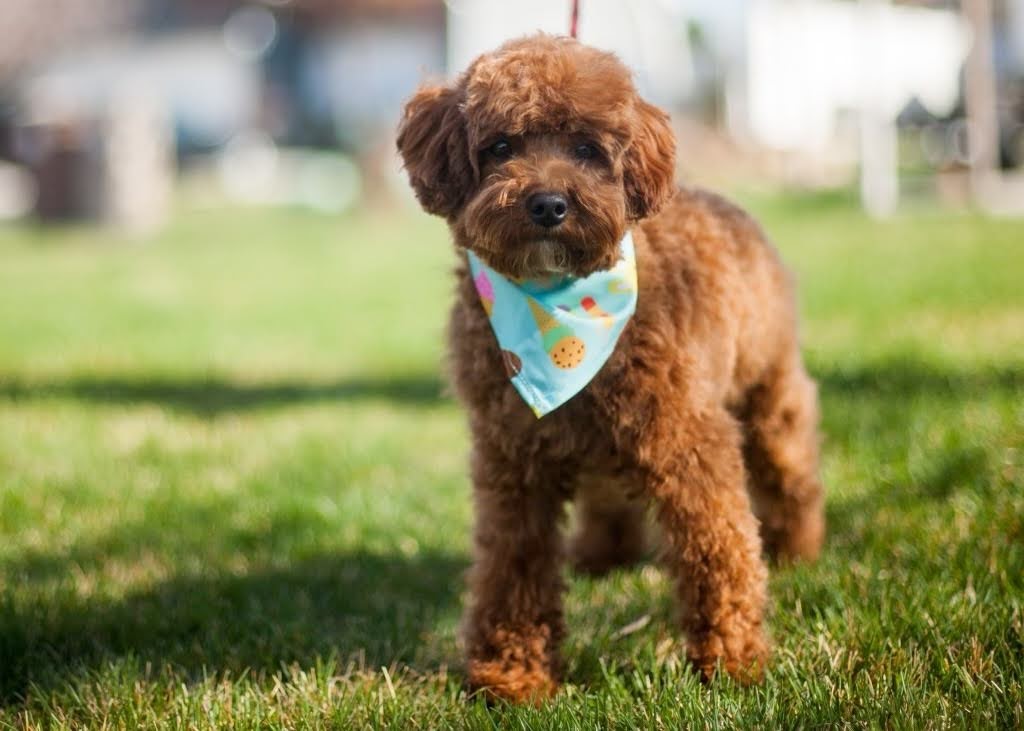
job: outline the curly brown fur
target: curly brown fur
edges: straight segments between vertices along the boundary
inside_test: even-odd
[[[582,392],[539,420],[508,381],[501,354],[464,262],[459,265],[449,338],[454,388],[468,412],[472,435],[472,475],[476,508],[475,554],[464,626],[469,684],[495,697],[534,702],[556,691],[560,670],[558,646],[565,633],[561,603],[565,503],[577,498],[580,527],[570,546],[577,567],[598,572],[644,555],[644,505],[651,504],[664,537],[664,560],[675,575],[690,660],[707,679],[720,667],[740,679],[756,679],[769,654],[763,619],[767,592],[761,542],[782,559],[814,558],[823,537],[822,489],[818,479],[817,394],[800,361],[791,281],[757,225],[739,209],[706,191],[676,189],[673,178],[675,143],[666,115],[637,97],[629,73],[614,56],[563,38],[538,35],[515,41],[479,58],[451,87],[425,87],[408,103],[397,141],[413,187],[426,210],[447,218],[457,248],[472,250],[491,267],[512,278],[557,270],[582,275],[613,265],[623,233],[631,229],[637,253],[639,296],[637,308],[609,361]],[[570,203],[565,223],[550,230],[531,222],[524,201],[538,191],[562,193]],[[583,143],[592,145],[596,155],[577,155]]]

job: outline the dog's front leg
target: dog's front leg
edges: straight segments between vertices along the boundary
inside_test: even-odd
[[[477,444],[474,454],[473,471],[475,509],[474,560],[469,579],[471,597],[464,624],[469,686],[494,698],[536,702],[555,693],[560,666],[558,647],[564,635],[562,561],[560,527],[565,503],[554,472],[526,459],[514,459]]]
[[[718,666],[739,680],[756,680],[769,653],[762,624],[766,595],[766,570],[763,564],[757,522],[752,513],[746,490],[738,426],[726,412],[703,408],[690,415],[668,414],[662,429],[655,429],[644,449],[647,487],[654,501],[666,539],[666,558],[669,568],[676,573],[684,629],[687,634],[689,658],[705,679],[710,679]]]

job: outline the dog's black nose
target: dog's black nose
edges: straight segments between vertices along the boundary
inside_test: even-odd
[[[543,192],[530,196],[526,203],[530,217],[536,223],[547,228],[555,227],[563,222],[568,212],[568,202],[562,194]]]

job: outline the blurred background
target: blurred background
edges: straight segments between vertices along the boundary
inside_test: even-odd
[[[513,36],[537,30],[566,33],[570,2],[462,0],[4,0],[0,19],[0,219],[103,221],[132,230],[153,231],[165,224],[183,190],[206,206],[219,202],[300,207],[327,213],[409,199],[392,146],[402,100],[425,78],[455,75],[476,55]],[[933,199],[951,207],[973,204],[1002,213],[1024,212],[1024,0],[913,1],[751,0],[705,3],[688,0],[583,0],[579,28],[581,40],[616,51],[634,69],[642,93],[672,112],[679,134],[681,171],[686,178],[720,186],[766,186],[781,189],[856,189],[864,208],[876,217],[892,214],[903,200]]]

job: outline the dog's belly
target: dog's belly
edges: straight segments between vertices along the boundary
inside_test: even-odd
[[[584,500],[591,504],[605,506],[612,509],[625,504],[643,500],[642,493],[642,484],[638,476],[613,464],[603,466],[589,465],[577,473],[573,482],[571,493],[576,500]]]

